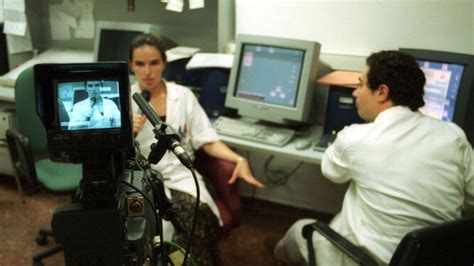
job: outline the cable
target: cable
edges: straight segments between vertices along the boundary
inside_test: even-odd
[[[174,215],[180,219],[181,224],[184,228],[185,234],[186,232],[186,237],[189,238],[189,231],[187,227],[186,229],[186,224],[184,219],[182,215],[177,211],[175,209],[171,209],[168,211],[174,214]]]
[[[194,168],[190,169],[195,183],[196,189],[196,199],[195,210],[193,215],[193,219],[191,231],[187,230],[185,221],[183,217],[179,213],[172,209],[168,210],[179,218],[183,227],[188,240],[186,251],[183,263],[185,265],[190,252],[192,240],[194,233],[197,220],[197,214],[199,209],[200,199],[200,190],[197,177]],[[135,158],[135,164],[143,171],[143,175],[142,180],[144,180],[150,187],[154,188],[156,187],[149,181],[156,177],[151,177],[148,173],[144,168],[141,162],[139,161],[140,153],[139,143],[136,141],[135,146],[137,151]],[[165,256],[164,257],[165,250],[163,244],[162,253],[162,259],[163,265],[166,265]],[[160,242],[164,243],[163,237],[162,224],[160,223],[161,227],[160,228]],[[147,167],[152,169],[147,161]]]
[[[274,185],[282,185],[286,184],[289,178],[300,168],[304,161],[300,161],[294,169],[289,172],[288,173],[282,170],[275,170],[269,169],[270,162],[273,160],[274,156],[272,155],[265,161],[264,168],[264,173],[267,184]],[[275,179],[269,175],[271,174],[276,174],[283,175],[283,176],[277,179]]]
[[[192,162],[188,164],[185,163],[179,155],[179,154],[174,153],[180,160],[191,172],[195,183],[196,189],[196,201],[191,230],[188,237],[188,241],[185,255],[183,263],[183,265],[186,265],[187,259],[190,253],[191,245],[194,234],[196,224],[197,220],[197,214],[199,210],[200,198],[200,190],[198,180],[195,171],[194,167],[192,166]],[[141,167],[138,160],[138,156],[137,154],[135,158],[138,166]],[[160,234],[160,240],[162,243],[162,234]],[[163,258],[163,265],[166,265],[166,262]],[[149,177],[148,176],[145,170],[144,172],[147,177]],[[147,181],[145,178],[145,182]],[[138,144],[137,147],[139,147]],[[188,154],[183,154],[186,155]],[[163,255],[162,258],[164,257]]]
[[[185,256],[183,261],[183,265],[186,265],[187,259],[189,255],[191,247],[192,239],[194,235],[195,228],[197,220],[197,214],[199,209],[200,199],[200,190],[197,177],[194,168],[190,168],[195,184],[196,188],[196,202],[192,225],[190,233],[188,239]]]

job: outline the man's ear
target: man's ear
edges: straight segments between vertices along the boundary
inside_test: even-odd
[[[388,100],[390,100],[389,94],[390,90],[388,86],[384,84],[381,84],[378,88],[376,92],[377,98],[379,102],[384,102]]]

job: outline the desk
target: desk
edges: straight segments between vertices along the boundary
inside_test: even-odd
[[[13,87],[11,87],[0,85],[0,101],[13,102],[14,102],[14,92],[15,92]]]
[[[239,148],[250,151],[259,151],[271,153],[272,155],[288,157],[289,159],[298,160],[314,164],[320,164],[322,159],[323,154],[321,151],[317,151],[313,150],[314,143],[317,139],[322,133],[322,127],[317,125],[311,128],[306,136],[296,137],[286,145],[282,147],[275,146],[259,143],[254,142],[233,137],[223,135],[219,135],[220,139],[228,145],[232,147]],[[295,143],[302,138],[311,138],[312,142],[310,147],[304,150],[297,150],[295,147]]]
[[[27,61],[20,66],[14,69],[0,77],[0,101],[14,102],[14,89],[15,83],[17,78],[23,70],[36,64],[43,63],[86,63],[93,62],[93,54],[91,51],[75,50],[70,49],[52,48]]]

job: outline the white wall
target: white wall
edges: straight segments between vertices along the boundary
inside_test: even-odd
[[[335,68],[359,70],[364,64],[365,57],[373,52],[384,49],[396,49],[403,47],[442,50],[461,53],[474,54],[474,0],[337,0],[333,1],[311,0],[236,0],[236,32],[241,33],[285,37],[318,41],[322,44],[322,59]]]
[[[236,33],[242,33],[319,41],[322,45],[321,60],[328,64],[334,69],[360,70],[365,64],[365,59],[370,53],[384,49],[397,49],[401,47],[442,50],[461,53],[474,54],[474,0],[371,0],[320,1],[314,0],[236,0]],[[323,177],[319,166],[305,163],[289,180],[287,184],[280,186],[268,186],[264,189],[254,191],[246,185],[241,186],[242,194],[256,197],[280,203],[332,213],[337,212],[340,208],[346,186],[333,184]],[[249,153],[256,177],[264,181],[263,162],[272,154],[256,153]],[[270,168],[289,171],[299,162],[277,157]],[[245,155],[245,151],[240,152]]]

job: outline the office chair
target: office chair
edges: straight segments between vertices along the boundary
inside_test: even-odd
[[[36,101],[34,81],[33,68],[31,67],[22,72],[18,77],[15,84],[16,120],[16,128],[8,129],[6,133],[7,144],[16,178],[23,184],[27,185],[26,194],[31,194],[42,188],[49,191],[67,193],[75,191],[79,187],[79,182],[82,177],[82,166],[79,164],[74,164],[56,163],[47,158],[47,143],[46,132],[36,112]],[[45,244],[47,235],[52,235],[51,230],[45,229],[41,229],[37,237],[38,244]],[[37,255],[34,259],[40,259],[49,255],[53,251],[57,252],[58,247],[54,246],[53,248]]]
[[[397,247],[389,263],[390,266],[447,265],[474,265],[474,217],[468,217],[444,223],[430,226],[415,230],[406,234]],[[377,265],[377,262],[367,253],[347,240],[323,222],[318,221],[304,226],[302,232],[303,236],[307,241],[309,260],[309,266],[315,265],[315,256],[312,241],[312,235],[313,231],[317,231],[339,249],[361,265]]]
[[[241,204],[239,191],[237,182],[233,184],[228,184],[228,179],[232,174],[236,164],[209,156],[204,150],[197,150],[194,165],[195,163],[196,170],[204,176],[212,185],[215,191],[211,191],[211,195],[219,210],[223,224],[220,231],[221,236],[226,235],[231,229],[240,225],[241,211]]]
[[[86,99],[87,97],[88,99],[88,94],[86,90],[84,89],[77,89],[79,90],[74,90],[73,97],[73,101],[71,106],[71,110],[69,111],[72,111],[72,108],[76,103]]]

